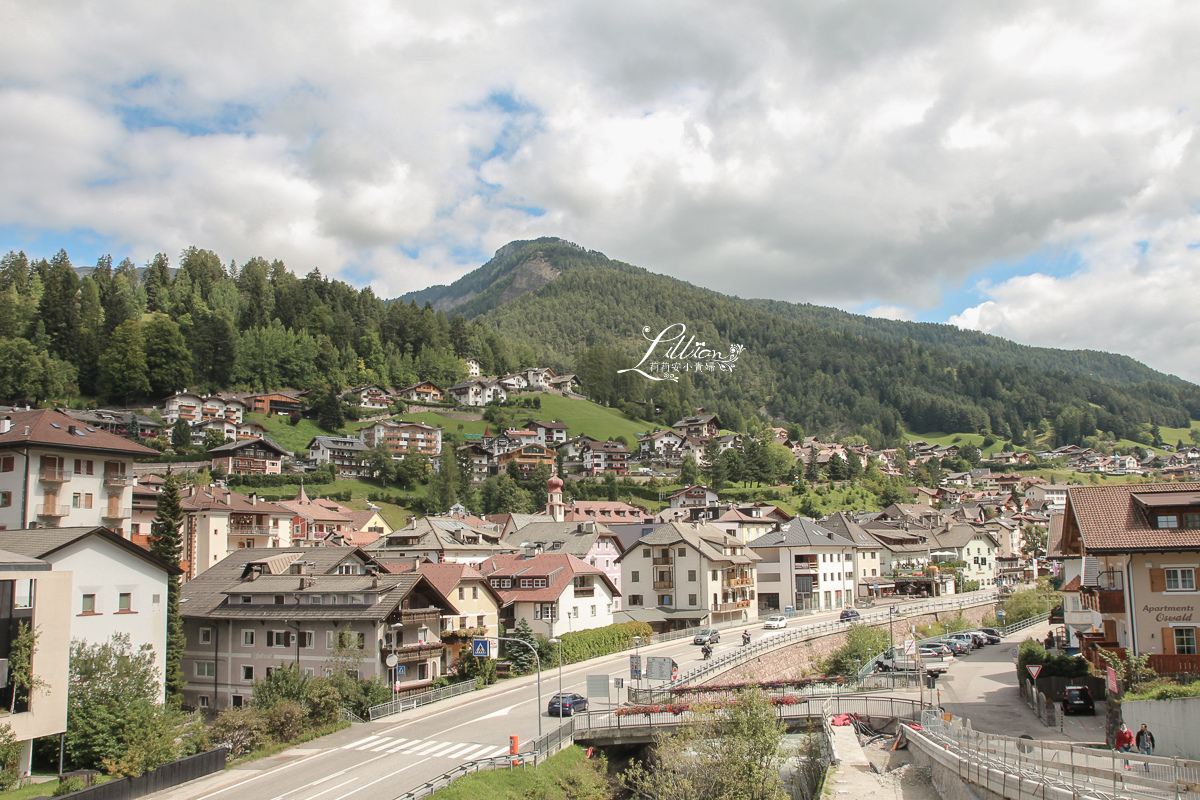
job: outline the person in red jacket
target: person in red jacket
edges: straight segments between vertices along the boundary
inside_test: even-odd
[[[1115,749],[1120,752],[1129,752],[1133,745],[1134,741],[1134,736],[1132,731],[1128,729],[1125,723],[1122,723],[1116,736],[1115,745]],[[1129,770],[1130,766],[1127,759],[1124,763],[1124,769]]]

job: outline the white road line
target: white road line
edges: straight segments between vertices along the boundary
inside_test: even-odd
[[[369,748],[370,752],[379,752],[393,746],[397,742],[390,738],[385,738]]]
[[[501,755],[508,750],[508,746],[498,746],[491,750],[486,750],[476,754],[476,759],[489,758]]]
[[[473,748],[468,742],[463,744],[460,744],[448,751],[441,754],[441,756],[447,758],[460,757],[462,753]]]
[[[371,741],[381,737],[378,735],[373,735],[357,741],[343,746],[341,749],[352,749]]]
[[[353,777],[339,784],[329,787],[314,795],[310,795],[303,800],[314,800],[322,795],[341,787],[353,782],[359,778]]]
[[[353,769],[359,769],[386,756],[384,754],[367,759],[352,766],[321,778],[315,781],[297,788],[289,790],[271,799],[278,800],[305,790],[311,789],[333,778],[338,777]],[[261,773],[234,786],[239,786],[262,777],[273,774],[297,762],[292,762],[274,770]],[[194,800],[207,800],[207,798],[224,791],[224,788],[200,798]],[[334,748],[315,755],[336,753],[338,748]],[[225,788],[235,788],[231,786]]]
[[[443,743],[435,741],[430,741],[410,751],[405,751],[414,754],[423,756],[428,755],[429,752],[437,748]]]
[[[254,776],[225,787],[220,788],[193,800],[205,800],[235,788],[239,788],[249,783],[268,776],[273,776],[282,771],[322,756],[338,752],[336,748],[318,752],[301,758],[271,770],[262,772]]]
[[[455,749],[460,745],[453,743],[447,743],[443,746],[428,753],[431,757],[444,757],[448,751]]]
[[[425,758],[415,762],[357,788],[335,798],[333,800],[343,800],[356,792],[360,791],[380,782],[388,779],[402,772],[423,763],[431,759]]]
[[[406,739],[400,739],[395,741],[392,747],[385,752],[385,754],[393,754],[403,749],[411,744],[412,740]]]
[[[466,758],[470,753],[487,747],[486,745],[474,744],[469,746],[464,750],[457,753],[455,757],[460,758]]]

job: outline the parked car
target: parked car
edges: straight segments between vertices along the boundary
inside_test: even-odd
[[[586,697],[575,693],[562,693],[553,695],[548,705],[548,715],[553,716],[571,716],[579,712],[586,712],[588,708],[588,701]]]
[[[935,642],[920,644],[918,648],[922,654],[928,653],[935,656],[953,656],[954,652],[947,644]]]
[[[927,674],[943,674],[947,669],[949,664],[952,660],[950,656],[943,657],[921,654],[920,660],[914,655],[905,655],[903,646],[895,646],[881,656],[879,660],[880,669],[885,672],[894,671],[915,671],[923,668]]]
[[[969,654],[971,648],[962,640],[946,638],[939,641],[945,646],[949,648],[954,655],[959,656]]]
[[[702,629],[694,635],[693,643],[697,645],[712,644],[717,644],[720,640],[720,635],[718,631],[714,629]]]
[[[1062,709],[1064,715],[1071,713],[1086,713],[1090,715],[1095,715],[1094,701],[1089,688],[1085,686],[1068,686],[1064,691]]]
[[[981,629],[973,629],[966,632],[974,636],[981,646],[999,643],[999,636],[994,639]]]
[[[978,629],[987,636],[988,642],[990,644],[999,644],[1002,640],[1002,635],[999,630],[992,628],[982,628]]]
[[[768,617],[764,624],[764,629],[779,629],[786,628],[788,623],[787,617],[782,615],[774,615],[769,617]]]
[[[840,615],[840,621],[853,621],[861,618],[859,612],[853,609],[844,609]]]
[[[957,641],[965,645],[969,651],[980,648],[980,645],[974,636],[965,632],[956,632],[948,635],[945,640],[950,640]]]

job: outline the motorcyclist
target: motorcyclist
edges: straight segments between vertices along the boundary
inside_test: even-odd
[[[706,644],[701,648],[702,658],[705,660],[709,659],[712,654],[712,649],[711,645]]]
[[[749,631],[743,631],[742,638],[742,642],[743,646],[748,645],[751,640],[751,635]]]

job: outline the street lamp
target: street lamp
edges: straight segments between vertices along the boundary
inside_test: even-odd
[[[555,637],[548,640],[549,643],[558,645],[558,692],[561,705],[562,693],[563,695],[562,678],[562,639]]]
[[[529,648],[534,655],[537,668],[537,692],[538,714],[538,732],[539,740],[542,736],[542,713],[541,675],[540,658],[535,647],[525,640],[511,637],[497,637],[497,641],[503,641],[521,644]]]
[[[392,676],[393,712],[395,711],[398,677],[398,663],[392,665]],[[391,635],[392,655],[395,656],[397,648],[397,629],[402,628],[404,623],[394,623],[390,625],[391,631]]]

